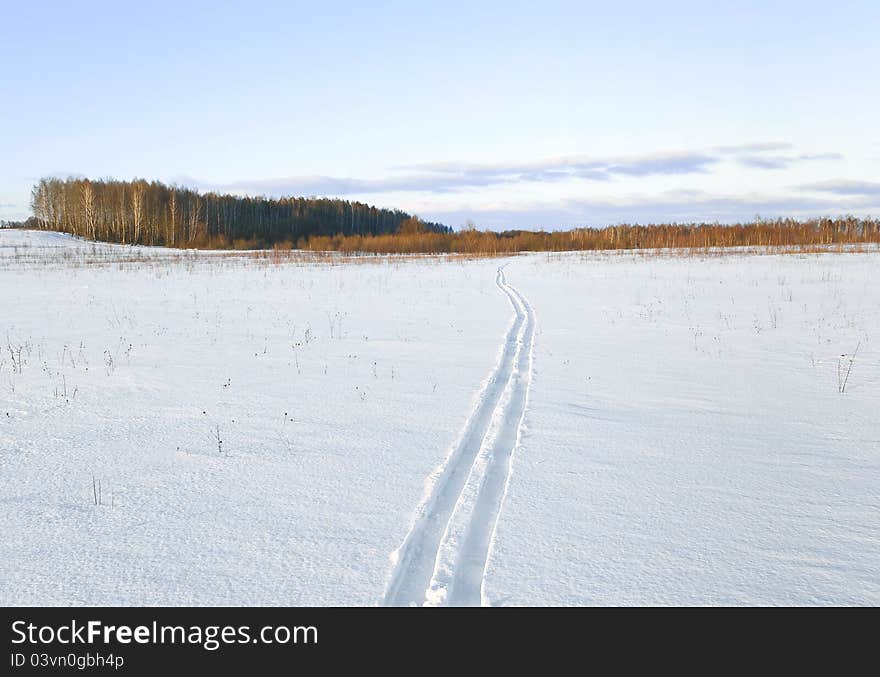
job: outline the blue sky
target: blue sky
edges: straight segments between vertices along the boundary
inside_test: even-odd
[[[0,0],[0,219],[27,216],[30,185],[42,175],[160,179],[212,190],[254,194],[331,195],[399,208],[458,227],[470,219],[482,227],[559,227],[617,222],[707,219],[727,221],[765,215],[880,214],[880,136],[877,132],[880,6],[879,2],[511,2],[223,2],[79,3]]]

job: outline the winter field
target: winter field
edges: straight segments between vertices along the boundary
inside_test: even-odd
[[[797,254],[602,253],[525,255],[509,259],[379,258],[176,251],[92,244],[54,233],[0,232],[0,605],[304,605],[879,604],[880,588],[880,252]]]

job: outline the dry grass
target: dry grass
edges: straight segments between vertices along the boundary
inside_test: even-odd
[[[170,265],[197,266],[214,265],[281,266],[286,265],[309,266],[359,265],[401,263],[409,261],[462,262],[479,259],[512,256],[522,253],[541,253],[550,259],[575,253],[586,259],[602,256],[622,256],[634,258],[649,258],[716,257],[732,255],[781,255],[880,252],[880,242],[847,242],[770,245],[616,248],[598,249],[560,249],[511,251],[503,250],[448,252],[408,252],[342,251],[331,249],[296,249],[286,246],[277,246],[270,249],[236,250],[204,250],[106,244],[76,238],[70,246],[36,246],[20,245],[9,248],[0,255],[0,268],[84,268],[88,267],[149,268],[161,269]]]

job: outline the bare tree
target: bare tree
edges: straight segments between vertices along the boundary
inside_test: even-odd
[[[122,183],[118,195],[117,222],[122,244],[126,244],[126,224],[127,220],[126,207],[126,184]]]
[[[170,222],[167,234],[165,239],[167,245],[174,246],[178,208],[177,205],[177,193],[176,189],[172,187],[168,199],[168,207],[170,218]]]
[[[85,181],[81,184],[80,195],[80,204],[82,212],[83,222],[85,233],[89,238],[94,239],[97,222],[97,218],[95,202],[95,193],[90,181]]]
[[[131,197],[131,205],[133,228],[133,235],[132,240],[134,244],[140,242],[141,232],[143,224],[144,208],[144,187],[143,183],[139,181],[132,182]]]
[[[188,226],[188,244],[192,244],[198,235],[200,220],[201,222],[201,212],[202,206],[200,197],[195,193],[190,200],[190,204]]]

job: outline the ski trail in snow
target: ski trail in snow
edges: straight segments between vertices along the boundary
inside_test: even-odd
[[[496,366],[484,384],[460,437],[445,461],[427,480],[425,496],[416,512],[411,530],[393,558],[396,563],[384,597],[385,606],[458,605],[478,605],[483,603],[482,582],[509,476],[512,456],[518,442],[530,381],[535,321],[533,311],[524,297],[506,281],[502,266],[497,272],[496,284],[507,297],[515,313],[502,345]]]
[[[477,606],[489,604],[483,592],[483,583],[499,515],[509,480],[513,453],[518,445],[531,377],[532,351],[535,327],[534,313],[525,298],[514,288],[508,286],[508,295],[517,312],[526,318],[517,338],[514,366],[466,484],[460,496],[440,545],[426,602],[430,605]]]

